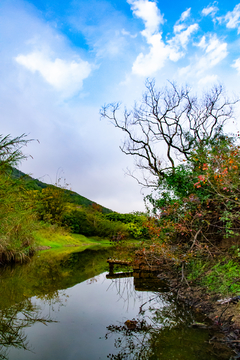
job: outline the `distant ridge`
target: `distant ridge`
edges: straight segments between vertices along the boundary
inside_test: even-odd
[[[18,179],[22,179],[24,180],[26,184],[26,188],[30,190],[41,190],[48,187],[55,187],[57,188],[58,186],[50,184],[45,183],[37,179],[35,179],[19,170],[13,167],[12,169],[12,173],[11,174],[13,178]],[[88,199],[71,190],[65,189],[65,192],[67,196],[67,200],[68,202],[87,207],[93,206],[94,204],[100,206],[101,208],[102,213],[109,213],[114,211],[100,205],[95,202]]]

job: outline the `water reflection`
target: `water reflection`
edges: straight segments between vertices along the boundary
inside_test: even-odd
[[[210,336],[208,332],[197,329],[192,329],[190,325],[194,319],[185,311],[175,308],[176,304],[168,304],[163,307],[159,306],[159,300],[162,304],[162,299],[155,298],[154,304],[148,306],[143,313],[140,313],[132,319],[128,320],[123,323],[113,324],[107,327],[106,339],[112,338],[117,353],[109,353],[107,357],[112,360],[118,359],[124,359],[133,360],[137,359],[146,360],[154,360],[158,359],[165,360],[173,359],[178,360],[198,360],[229,359],[232,353],[225,347],[215,349],[207,343]]]
[[[41,308],[33,304],[30,299],[24,301],[14,305],[9,308],[0,311],[0,359],[8,360],[8,349],[13,347],[14,348],[22,349],[26,350],[31,351],[31,347],[27,339],[27,335],[25,333],[25,328],[29,327],[36,323],[41,323],[45,325],[56,321],[50,319],[49,316],[41,316]]]
[[[84,250],[86,251],[73,253],[44,252],[37,255],[28,263],[23,265],[18,265],[11,267],[0,268],[0,285],[1,289],[0,304],[0,310],[20,302],[25,301],[26,298],[30,298],[34,296],[44,299],[55,299],[58,295],[58,291],[62,289],[66,289],[95,276],[103,272],[107,267],[106,259],[108,256],[109,251],[105,250]]]
[[[124,359],[133,360],[137,359],[186,360],[204,360],[229,359],[223,354],[214,354],[211,347],[206,343],[209,338],[208,332],[200,329],[192,329],[189,325],[196,319],[190,310],[177,303],[165,284],[153,277],[138,273],[110,274],[102,272],[108,268],[106,262],[107,252],[87,251],[81,253],[69,254],[54,257],[47,254],[36,258],[29,264],[19,267],[5,269],[1,274],[0,280],[2,292],[0,299],[0,359],[19,360],[50,360],[54,359],[63,360],[81,359],[85,360],[110,359]]]
[[[145,291],[152,291],[145,302],[142,296],[142,302],[133,318],[107,326],[107,331],[105,337],[106,340],[112,339],[115,348],[118,352],[109,353],[107,358],[113,360],[127,359],[132,360],[138,359],[145,360],[154,360],[158,359],[165,360],[173,359],[177,360],[230,359],[231,353],[224,345],[214,349],[208,343],[211,333],[205,330],[198,329],[194,329],[190,326],[196,319],[196,315],[189,309],[182,304],[177,303],[175,297],[168,291],[166,286],[155,279],[148,278],[146,273],[142,279],[140,275],[135,273],[134,286],[131,286],[131,280],[127,278],[120,279],[120,274],[116,278],[114,286],[116,287],[119,298],[123,298],[127,304],[129,298],[138,297],[138,305],[140,299],[136,288],[140,290],[143,295]],[[158,292],[154,292],[157,288]]]
[[[14,349],[30,351],[30,358],[35,355],[33,351],[33,347],[29,340],[29,329],[35,324],[40,324],[47,325],[58,322],[50,316],[61,310],[62,307],[67,305],[68,294],[61,290],[87,279],[102,271],[106,266],[107,250],[93,251],[86,250],[82,253],[73,252],[59,253],[48,252],[40,254],[34,257],[32,261],[27,264],[23,265],[10,266],[0,269],[0,284],[1,288],[0,305],[0,359],[9,359],[9,349],[12,353]],[[43,313],[43,308],[48,308],[47,312]]]

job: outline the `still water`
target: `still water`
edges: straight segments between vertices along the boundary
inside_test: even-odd
[[[0,309],[0,359],[19,360],[78,360],[121,359],[202,360],[229,359],[230,355],[225,349],[219,351],[211,346],[208,341],[212,335],[206,330],[195,329],[190,326],[196,319],[194,314],[177,302],[166,286],[157,279],[133,277],[114,278],[108,275],[106,260],[109,254],[109,250],[90,249],[80,252],[62,254],[49,251],[36,256],[29,264],[3,269],[0,278],[1,286]]]

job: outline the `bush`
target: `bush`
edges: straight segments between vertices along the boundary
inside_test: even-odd
[[[63,215],[66,208],[65,193],[65,189],[54,186],[50,186],[38,191],[33,191],[31,192],[34,196],[35,199],[36,209],[39,219],[44,221],[61,225],[63,219]]]
[[[137,224],[132,223],[128,223],[127,226],[127,228],[131,237],[136,238],[141,238],[143,234],[142,229],[142,227],[135,225]]]
[[[193,244],[197,244],[198,241],[211,241],[217,243],[225,237],[240,235],[240,181],[239,177],[240,161],[240,147],[234,144],[234,139],[223,136],[208,145],[196,147],[192,153],[190,158],[187,162],[176,167],[174,172],[166,173],[165,177],[159,182],[159,192],[158,197],[148,196],[147,199],[153,207],[153,212],[156,219],[155,225],[155,229],[152,229],[155,237],[160,237],[160,234],[169,234],[172,240]]]
[[[71,211],[64,214],[63,220],[63,224],[69,227],[72,232],[80,234],[87,236],[95,236],[113,238],[119,236],[123,238],[129,236],[128,229],[126,225],[119,222],[113,222],[107,219],[102,215],[98,213],[87,212],[86,210],[75,210],[71,210]]]
[[[63,225],[68,226],[71,230],[73,233],[80,234],[87,236],[91,236],[94,235],[94,230],[95,230],[92,226],[91,222],[88,220],[87,213],[83,211],[77,210],[72,210],[71,212],[67,213],[64,214],[63,219]]]
[[[127,225],[127,229],[129,233],[130,236],[134,238],[149,237],[148,229],[146,225],[147,218],[146,214],[140,213],[142,214],[122,214],[114,212],[111,213],[107,214],[106,213],[105,218],[113,222],[120,222]]]
[[[0,247],[0,261],[3,262],[23,260],[26,255],[30,255],[32,253],[33,237],[32,233],[35,227],[35,223],[36,217],[33,211],[33,204],[21,181],[12,179],[10,175],[0,172]]]

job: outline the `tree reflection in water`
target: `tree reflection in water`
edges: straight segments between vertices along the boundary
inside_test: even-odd
[[[130,319],[117,324],[112,324],[107,327],[106,339],[113,337],[117,354],[109,354],[107,359],[116,360],[120,360],[124,359],[131,360],[139,359],[144,360],[168,360],[172,359],[181,360],[200,360],[229,359],[231,355],[230,351],[225,347],[219,350],[213,349],[211,345],[207,346],[203,349],[202,345],[209,340],[209,332],[202,329],[194,329],[190,326],[196,319],[191,310],[178,303],[172,293],[166,292],[150,292],[149,281],[145,297],[147,300],[143,301],[134,319]],[[118,289],[120,297],[125,299],[127,303],[130,296],[138,296],[138,292],[134,290],[132,279],[127,278],[123,279],[117,279],[113,282]],[[139,287],[139,278],[137,283]]]
[[[24,301],[14,305],[9,308],[0,311],[0,359],[4,360],[8,360],[8,348],[13,347],[20,349],[31,351],[27,338],[25,334],[24,329],[36,323],[42,323],[46,325],[51,322],[56,322],[48,317],[42,317],[40,308],[32,303],[30,299],[27,299]]]

